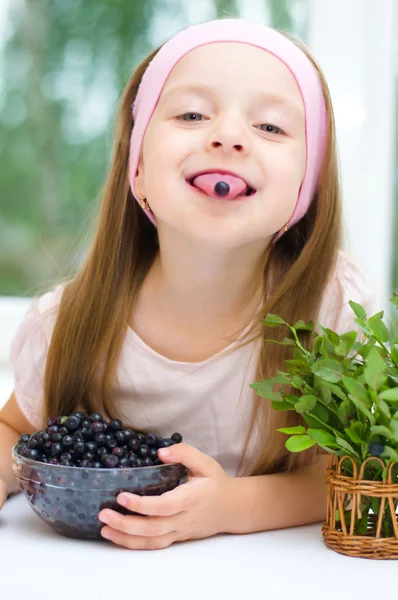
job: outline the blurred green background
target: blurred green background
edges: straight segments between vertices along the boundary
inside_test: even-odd
[[[112,151],[114,115],[119,96],[131,74],[144,56],[179,30],[191,24],[222,16],[247,16],[242,3],[234,0],[146,0],[37,0],[24,3],[12,0],[8,4],[1,70],[2,88],[0,92],[0,295],[30,296],[50,286],[52,282],[75,272],[87,250],[92,234],[90,223],[97,211]],[[257,17],[275,26],[295,32],[305,38],[306,0],[264,0],[251,5],[257,5]]]
[[[259,20],[277,28],[289,30],[306,40],[308,0],[263,0],[247,2],[232,0],[40,0],[25,2],[8,0],[7,23],[3,33],[0,100],[0,296],[31,296],[51,286],[52,282],[74,273],[84,257],[91,239],[91,221],[97,212],[112,151],[113,118],[118,98],[132,72],[144,56],[183,27],[221,16],[240,16]],[[398,271],[398,253],[394,258],[395,288]]]

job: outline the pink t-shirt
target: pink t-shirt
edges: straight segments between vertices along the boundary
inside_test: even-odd
[[[257,340],[231,353],[225,353],[239,343],[235,341],[225,349],[203,361],[194,363],[171,360],[161,355],[147,345],[132,329],[128,327],[117,370],[120,389],[115,387],[115,397],[120,409],[120,418],[133,424],[136,429],[150,430],[160,436],[167,437],[177,431],[183,435],[184,441],[216,459],[230,476],[236,476],[251,415],[254,392],[248,385],[255,381],[256,362],[262,340]],[[15,379],[15,395],[21,409],[32,425],[39,429],[43,397],[43,380],[47,354],[56,317],[56,308],[61,298],[63,285],[61,284],[32,302],[11,344],[10,357]],[[358,328],[348,301],[353,300],[363,305],[368,315],[375,314],[375,295],[364,271],[347,255],[340,251],[336,271],[326,291],[318,322],[340,333]],[[254,431],[249,447],[249,456],[255,447],[257,436]]]

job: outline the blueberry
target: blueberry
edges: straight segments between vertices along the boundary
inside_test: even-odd
[[[157,445],[158,441],[158,439],[156,435],[154,434],[150,434],[145,437],[145,442],[149,447],[153,447]]]
[[[36,447],[40,446],[40,442],[35,434],[33,434],[29,439],[27,443],[28,448],[33,449],[38,448]]]
[[[180,433],[173,433],[171,437],[171,440],[177,444],[182,442],[183,437],[182,436]]]
[[[119,458],[116,456],[112,454],[112,455],[107,456],[104,462],[104,466],[108,468],[114,468],[118,466],[119,462]]]
[[[47,426],[50,427],[55,426],[57,422],[57,418],[53,416],[50,416],[47,421]]]
[[[73,438],[71,435],[67,435],[62,438],[62,443],[65,449],[66,448],[71,448],[74,444],[75,443]]]
[[[173,445],[173,441],[172,440],[168,438],[161,439],[158,445],[159,448],[165,448],[170,446]]]
[[[145,437],[147,437],[143,434],[141,433],[138,433],[137,436],[136,436],[139,441],[140,444],[145,443]]]
[[[93,462],[95,459],[95,454],[91,452],[87,452],[83,455],[82,459],[85,460],[87,460],[91,462]]]
[[[63,451],[63,448],[61,444],[59,443],[53,443],[50,452],[51,456],[55,457],[60,455]]]
[[[19,442],[20,443],[27,443],[29,441],[30,437],[28,434],[24,434],[20,437]]]
[[[77,454],[83,454],[85,450],[85,446],[84,442],[80,441],[79,441],[75,443],[73,447],[73,451]]]
[[[119,463],[119,467],[124,468],[129,468],[130,466],[130,460],[126,457],[124,457],[120,459]]]
[[[149,450],[149,446],[145,444],[142,444],[139,449],[138,453],[141,458],[148,456]]]
[[[98,461],[94,461],[92,464],[92,468],[103,468],[103,465]]]
[[[86,419],[86,414],[84,412],[80,411],[75,411],[72,416],[76,416],[81,421],[85,419]]]
[[[51,436],[55,434],[56,433],[58,433],[58,429],[59,429],[57,425],[56,425],[49,427],[47,433]]]
[[[65,425],[69,431],[73,432],[79,428],[80,420],[75,416],[71,416],[66,420]]]
[[[158,457],[156,448],[150,448],[148,455],[148,457],[152,459],[153,461],[157,459]]]
[[[105,454],[106,455],[110,454],[109,453],[107,448],[105,447],[99,447],[97,451],[97,455],[101,457],[102,456]]]
[[[111,440],[107,441],[106,446],[108,449],[112,449],[118,446],[118,442],[114,439],[109,439]]]
[[[87,427],[85,427],[81,429],[81,432],[82,438],[88,441],[94,438],[94,432],[91,428]]]
[[[51,436],[51,441],[54,442],[61,442],[63,436],[58,432]]]
[[[116,430],[114,436],[115,434],[115,439],[118,443],[118,444],[122,445],[125,443],[126,439],[125,434],[123,430]]]
[[[62,427],[59,427],[58,433],[63,437],[68,434],[69,434],[69,433],[68,429],[64,426],[60,426]]]
[[[96,434],[97,433],[103,433],[106,429],[106,424],[102,422],[98,421],[94,421],[91,426],[91,430]]]
[[[68,452],[65,452],[60,455],[60,460],[72,461],[72,454]]]
[[[143,459],[143,466],[153,466],[153,460],[149,457],[148,456]]]
[[[103,420],[102,415],[98,413],[92,413],[88,418],[90,422],[104,421]]]
[[[124,434],[125,438],[125,442],[127,442],[134,437],[135,437],[135,433],[133,430],[129,429],[125,429],[123,430],[122,430]]]
[[[384,444],[378,443],[376,442],[372,442],[369,447],[370,454],[373,456],[379,456],[384,452],[384,448],[385,448]]]
[[[139,458],[134,459],[130,460],[130,463],[131,467],[142,467],[143,465],[143,460]]]
[[[132,437],[128,442],[128,448],[134,451],[136,451],[138,450],[140,446],[140,442],[137,437]]]
[[[84,459],[83,461],[82,459],[79,466],[85,468],[90,468],[92,465],[91,461]]]
[[[84,439],[84,438],[81,431],[75,431],[72,436],[74,442],[81,441]]]
[[[97,443],[93,441],[90,441],[85,443],[85,448],[87,452],[96,453],[98,449],[98,445]]]
[[[94,439],[98,446],[105,446],[106,442],[106,438],[104,433],[97,433],[94,437]]]
[[[121,430],[123,425],[121,420],[119,419],[115,419],[111,420],[108,427],[109,427],[109,430],[114,431]]]
[[[36,449],[29,449],[29,450],[26,457],[32,460],[37,460],[39,456],[39,451]]]
[[[112,450],[112,454],[120,458],[124,457],[126,454],[126,452],[124,448],[122,447],[114,447]]]

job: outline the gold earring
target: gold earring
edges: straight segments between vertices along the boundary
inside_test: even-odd
[[[289,220],[285,226],[284,225],[283,231],[286,232],[288,231],[289,225]]]
[[[139,197],[141,201],[141,205],[144,210],[146,210],[150,209],[150,207],[148,203],[146,198],[137,190],[137,194]]]

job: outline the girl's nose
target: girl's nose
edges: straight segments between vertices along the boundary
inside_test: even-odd
[[[249,152],[250,141],[243,126],[236,121],[231,123],[231,119],[228,119],[228,123],[225,122],[217,124],[220,126],[214,128],[209,134],[207,140],[207,147],[210,152],[216,149],[226,154],[235,153],[245,154]]]

